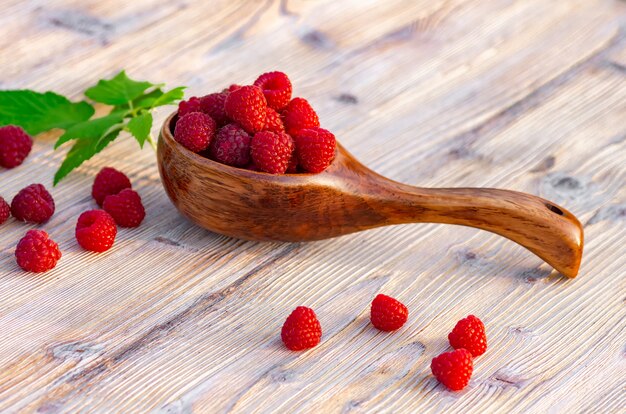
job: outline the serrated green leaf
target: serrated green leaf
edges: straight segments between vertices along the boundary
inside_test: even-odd
[[[12,124],[21,126],[30,134],[34,135],[55,128],[65,129],[75,123],[87,120],[95,113],[94,109],[88,102],[72,102],[62,96],[52,92],[41,93],[28,90],[5,90],[0,92],[0,126]]]
[[[149,109],[153,107],[154,102],[162,96],[163,96],[163,91],[160,89],[156,89],[152,91],[137,98],[133,102],[133,109]]]
[[[151,109],[155,107],[173,104],[183,98],[186,87],[178,87],[164,93],[161,89],[155,89],[148,93],[140,96],[132,101],[132,106],[134,110]],[[130,110],[130,106],[126,102],[126,104],[116,106],[114,111],[126,111]]]
[[[92,157],[101,151],[119,135],[120,130],[115,130],[107,135],[102,139],[93,139],[95,138],[81,139],[77,140],[66,156],[62,164],[55,174],[54,181],[55,186],[73,170]]]
[[[130,133],[135,137],[139,144],[142,149],[146,140],[149,137],[153,121],[152,113],[148,112],[145,112],[131,119],[128,123],[127,128]]]
[[[165,106],[163,105],[173,104],[180,100],[184,97],[184,90],[187,87],[178,87],[170,90],[158,97],[152,105],[152,107]]]
[[[85,121],[76,124],[68,128],[62,136],[58,140],[55,145],[55,149],[64,143],[74,139],[94,139],[98,140],[108,134],[113,127],[118,126],[118,129],[122,129],[123,125],[122,123],[123,117],[123,113],[113,113],[106,116]]]
[[[101,80],[94,86],[85,91],[85,95],[94,101],[104,103],[110,105],[121,105],[140,97],[148,88],[156,86],[149,82],[141,82],[129,79],[124,70],[110,80]]]

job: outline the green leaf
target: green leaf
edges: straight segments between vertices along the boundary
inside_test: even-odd
[[[83,101],[74,103],[62,96],[52,92],[41,93],[28,90],[5,90],[0,92],[0,126],[11,124],[18,125],[25,129],[28,133],[34,135],[55,128],[64,129],[77,122],[81,122],[90,118],[95,112],[91,105]]]
[[[152,107],[165,106],[163,105],[173,104],[180,100],[184,97],[184,90],[187,87],[177,87],[165,93],[158,98],[152,105]]]
[[[130,120],[127,126],[128,131],[135,137],[139,144],[142,149],[147,138],[149,137],[153,121],[152,113],[148,112],[144,112]]]
[[[73,170],[92,157],[101,151],[120,134],[120,130],[114,130],[102,139],[89,138],[77,140],[66,156],[62,164],[55,174],[54,181],[55,186]]]
[[[152,91],[139,97],[132,101],[134,109],[151,109],[155,101],[163,95],[162,89],[156,89]]]
[[[55,149],[64,143],[74,139],[84,139],[86,138],[99,140],[112,130],[111,129],[117,125],[120,130],[123,126],[121,123],[123,119],[123,113],[113,113],[106,116],[78,123],[68,128],[62,136],[58,140],[55,145]]]
[[[94,101],[104,103],[110,105],[121,105],[140,97],[148,88],[156,86],[149,82],[141,82],[132,80],[126,75],[125,71],[121,71],[120,73],[110,80],[101,80],[94,86],[85,91],[85,95]]]
[[[147,109],[151,109],[155,107],[176,103],[183,98],[186,87],[178,87],[164,93],[161,89],[155,89],[148,93],[140,96],[132,101],[132,105],[135,110]],[[115,111],[127,111],[131,108],[127,103],[125,104],[116,106]]]

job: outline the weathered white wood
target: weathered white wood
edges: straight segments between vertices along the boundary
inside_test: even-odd
[[[624,412],[626,257],[624,238],[626,160],[625,3],[616,0],[432,1],[126,1],[1,1],[0,88],[52,89],[77,98],[86,86],[125,67],[133,77],[189,85],[192,95],[211,91],[233,82],[250,82],[263,70],[282,69],[292,76],[297,94],[310,98],[322,121],[362,162],[397,180],[423,186],[499,186],[538,194],[566,206],[585,223],[586,244],[580,276],[566,281],[535,257],[506,240],[470,229],[432,225],[397,226],[310,244],[249,243],[202,231],[178,215],[161,188],[152,149],[137,150],[131,139],[121,139],[52,190],[59,210],[44,227],[60,244],[64,255],[56,269],[44,275],[25,274],[14,264],[13,247],[29,226],[11,220],[0,228],[0,326],[5,335],[0,343],[0,412],[346,412]],[[144,200],[148,217],[138,230],[121,230],[113,250],[99,255],[86,253],[76,245],[72,231],[78,214],[95,206],[89,191],[95,173],[107,164],[126,172]],[[446,335],[458,319],[472,312],[487,324],[490,349],[478,359],[471,385],[461,393],[446,392],[430,375],[430,359],[447,348]],[[38,180],[49,186],[64,153],[52,151],[55,134],[38,137],[32,154],[21,168],[0,171],[0,195],[9,199],[22,187]],[[297,305],[312,306],[325,328],[322,344],[307,353],[290,353],[282,347],[278,333],[285,316]],[[410,322],[398,333],[382,334],[368,324],[368,304],[378,291],[398,297],[410,307]],[[156,123],[165,119],[167,109],[157,112]]]

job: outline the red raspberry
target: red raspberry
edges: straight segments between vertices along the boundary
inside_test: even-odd
[[[10,207],[6,201],[5,202],[4,198],[0,197],[0,225],[7,221],[10,216]]]
[[[116,224],[112,216],[105,211],[101,210],[89,210],[80,215],[77,222],[75,232],[75,236],[78,242],[84,249],[95,252],[103,252],[109,249],[114,243],[117,232]]]
[[[48,221],[55,211],[55,204],[51,195],[42,184],[31,184],[18,192],[11,202],[11,213],[17,220],[36,223],[44,223]]]
[[[111,167],[103,167],[96,176],[92,188],[92,196],[101,208],[105,198],[109,195],[117,194],[124,189],[132,187],[129,179],[125,174]]]
[[[247,132],[252,134],[259,131],[263,130],[265,124],[267,103],[265,98],[261,89],[255,86],[244,86],[231,92],[226,99],[225,104],[225,110],[228,117],[237,123]]]
[[[293,98],[282,112],[283,122],[286,132],[292,135],[300,129],[319,127],[319,119],[316,113],[305,98]]]
[[[281,119],[279,114],[273,109],[268,107],[266,113],[266,122],[264,130],[272,132],[285,132],[284,126]]]
[[[452,331],[448,336],[449,341],[452,347],[456,349],[463,348],[470,352],[475,357],[482,355],[487,350],[487,341],[484,324],[480,319],[473,315],[470,315],[464,319],[461,319],[456,325]]]
[[[240,86],[242,85],[232,84],[227,88],[223,89],[222,92],[232,92],[242,87]]]
[[[33,141],[30,135],[27,134],[20,126],[8,125],[6,126],[0,127],[0,166],[7,168],[13,168],[21,165],[32,149]]]
[[[382,294],[378,294],[371,303],[371,323],[378,329],[384,331],[393,331],[398,329],[404,325],[408,318],[408,310],[406,306],[397,300],[391,297]]]
[[[228,116],[226,114],[224,106],[227,97],[230,93],[224,92],[222,93],[214,93],[204,96],[200,100],[200,111],[208,115],[216,122],[217,126],[223,126],[229,122]]]
[[[451,390],[456,391],[462,390],[469,383],[473,370],[473,364],[471,352],[461,348],[454,351],[443,353],[433,359],[431,363],[431,370],[434,376],[444,385]]]
[[[284,174],[292,157],[294,149],[294,144],[292,138],[288,135],[284,133],[276,133],[264,131],[255,134],[252,140],[251,147],[251,156],[255,166],[262,171],[274,174]]]
[[[295,153],[296,152],[294,152],[290,160],[289,164],[287,168],[286,173],[291,174],[297,173],[298,171],[298,159]]]
[[[251,137],[240,127],[234,124],[228,124],[220,129],[215,139],[210,146],[210,154],[211,158],[221,163],[232,166],[243,167],[249,164],[250,158]]]
[[[292,85],[286,74],[282,72],[275,71],[261,74],[253,84],[261,88],[266,99],[268,107],[278,110],[282,109],[290,102],[292,91]]]
[[[315,313],[312,309],[302,306],[298,306],[287,318],[281,330],[281,337],[283,342],[287,348],[293,351],[298,351],[314,347],[320,342],[322,333],[321,326],[317,318]]]
[[[175,128],[174,135],[175,139],[185,147],[190,150],[197,153],[207,149],[215,135],[217,126],[214,120],[206,114],[199,112],[192,112],[178,119]]]
[[[296,145],[296,153],[298,157],[298,164],[306,171],[312,173],[318,173],[324,171],[331,163],[335,155],[336,140],[334,135],[330,132],[324,129],[317,127],[299,130],[294,136],[294,140]]]
[[[190,97],[187,101],[183,100],[179,102],[178,107],[178,116],[181,117],[189,113],[194,112],[201,112],[201,99],[197,97]]]
[[[112,216],[117,224],[122,227],[139,227],[145,216],[145,210],[140,197],[138,193],[130,189],[126,189],[115,195],[110,195],[106,197],[103,206],[104,210]]]
[[[57,243],[48,238],[48,234],[42,230],[29,230],[23,238],[18,243],[15,252],[16,260],[19,266],[24,270],[32,272],[44,272],[54,268],[57,262],[62,256]]]

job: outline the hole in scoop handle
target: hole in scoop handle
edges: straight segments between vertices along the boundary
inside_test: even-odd
[[[439,189],[417,188],[393,182],[385,184],[386,190],[380,193],[380,211],[395,223],[418,222],[443,223],[468,226],[496,233],[521,245],[537,255],[558,271],[571,279],[577,275],[582,257],[584,238],[582,225],[572,213],[550,201],[529,194],[507,190],[483,188],[445,188]]]

